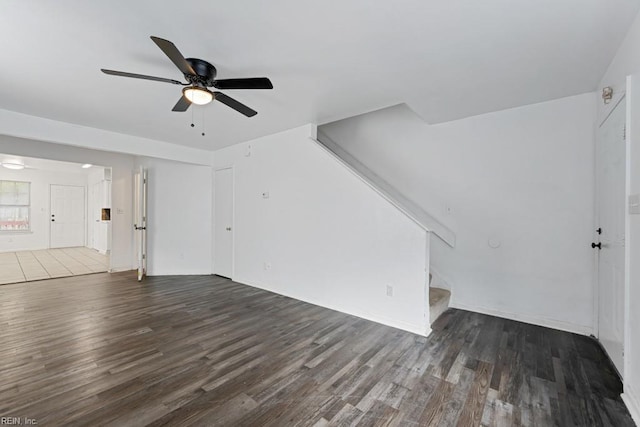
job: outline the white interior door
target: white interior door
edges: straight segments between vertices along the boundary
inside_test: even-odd
[[[214,246],[214,273],[221,276],[233,278],[233,212],[234,208],[233,185],[233,168],[225,168],[227,169],[216,170],[214,178],[215,182],[214,209],[215,209],[214,228],[215,241]]]
[[[102,235],[100,226],[101,216],[101,206],[100,202],[102,189],[101,188],[101,184],[98,182],[93,184],[89,190],[90,194],[88,205],[89,205],[89,222],[88,226],[90,239],[90,247],[93,249],[99,250],[104,246],[101,239]]]
[[[134,227],[137,256],[138,269],[138,281],[142,281],[146,275],[147,267],[147,195],[148,176],[147,170],[142,167],[134,174]]]
[[[57,185],[51,185],[50,190],[50,248],[76,247],[85,245],[86,216],[85,205],[85,188],[77,186]]]
[[[598,220],[598,227],[594,249],[598,251],[598,338],[621,375],[623,375],[624,329],[625,238],[626,150],[625,141],[626,109],[624,99],[614,109],[599,129],[596,144],[596,166],[597,196],[596,201]]]

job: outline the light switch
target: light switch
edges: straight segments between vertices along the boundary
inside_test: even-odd
[[[629,195],[629,214],[640,214],[640,194]]]

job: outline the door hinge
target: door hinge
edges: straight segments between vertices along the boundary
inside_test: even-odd
[[[623,128],[623,141],[626,141],[626,124]]]
[[[145,258],[146,260],[146,256],[144,253],[142,256],[143,261]]]

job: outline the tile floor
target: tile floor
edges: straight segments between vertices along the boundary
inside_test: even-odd
[[[95,273],[108,271],[109,266],[109,256],[101,254],[95,250],[84,247],[68,248],[0,253],[0,284],[14,283]]]

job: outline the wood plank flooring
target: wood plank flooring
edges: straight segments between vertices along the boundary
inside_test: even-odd
[[[619,397],[622,387],[611,365],[595,342],[585,337],[464,311],[449,310],[435,323],[432,335],[426,338],[212,276],[156,277],[140,285],[131,273],[82,276],[0,286],[0,416],[36,419],[39,426],[109,425],[118,426],[318,426],[341,425],[382,426],[548,426],[632,426],[632,421]]]

